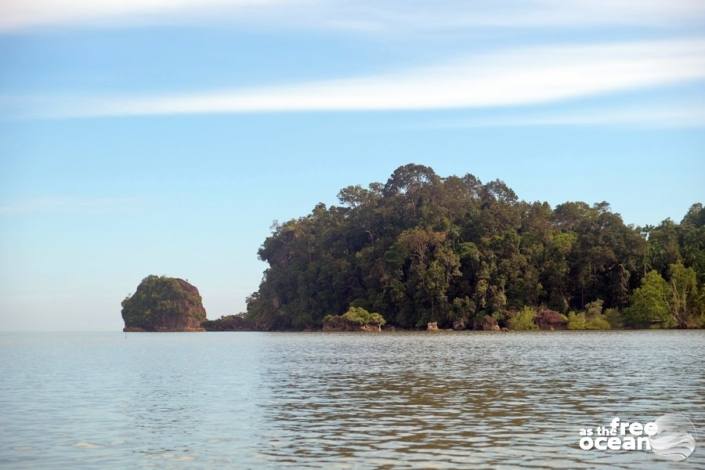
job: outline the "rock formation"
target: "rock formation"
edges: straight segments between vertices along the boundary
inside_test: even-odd
[[[477,322],[475,329],[479,330],[488,331],[500,331],[500,328],[495,318],[489,315],[485,315]]]
[[[124,299],[122,303],[122,316],[125,323],[124,331],[128,332],[145,331],[168,332],[185,331],[204,331],[201,324],[207,318],[198,289],[194,286],[182,279],[151,275],[142,280],[134,294]]]
[[[566,329],[568,321],[565,316],[558,312],[544,307],[540,309],[535,316],[534,320],[540,329],[552,330],[556,329]]]

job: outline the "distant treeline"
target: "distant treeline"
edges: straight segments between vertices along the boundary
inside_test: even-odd
[[[579,326],[583,320],[600,325],[602,308],[609,309],[610,324],[631,327],[703,327],[705,317],[705,212],[699,203],[692,206],[679,225],[668,219],[655,226],[636,227],[624,224],[620,215],[611,211],[608,203],[566,202],[553,208],[546,202],[524,202],[501,180],[483,183],[473,175],[440,177],[429,167],[411,164],[396,169],[386,183],[344,187],[339,194],[340,205],[318,204],[309,215],[276,225],[258,253],[269,265],[258,291],[248,298],[246,319],[260,329],[319,329],[325,316],[341,314],[353,306],[382,314],[388,325],[404,328],[419,328],[436,321],[442,329],[460,324],[472,328],[491,316],[502,326],[519,325],[531,315],[525,306],[545,308],[564,314]]]

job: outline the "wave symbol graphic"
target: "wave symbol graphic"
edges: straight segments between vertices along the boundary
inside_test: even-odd
[[[649,438],[652,451],[661,458],[672,461],[680,461],[684,460],[694,452],[695,446],[695,429],[691,421],[686,416],[678,414],[667,414],[656,419],[657,431],[655,435]]]

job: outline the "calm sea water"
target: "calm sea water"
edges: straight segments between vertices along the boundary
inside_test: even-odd
[[[97,468],[310,467],[343,468],[398,467],[448,468],[544,467],[705,468],[705,436],[695,437],[700,447],[684,463],[660,463],[651,453],[582,451],[578,446],[579,428],[607,424],[613,416],[644,422],[668,412],[686,413],[699,430],[705,429],[705,332],[699,331],[634,332],[448,333],[337,334],[333,333],[148,333],[0,334],[0,466],[8,468]]]

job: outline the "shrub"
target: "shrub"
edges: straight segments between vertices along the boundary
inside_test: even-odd
[[[635,290],[631,297],[631,302],[629,307],[625,311],[625,320],[630,326],[637,327],[670,327],[675,326],[675,320],[671,314],[668,302],[670,292],[668,284],[666,282],[657,271],[652,270],[642,279],[641,286]]]
[[[604,316],[607,321],[612,329],[619,329],[623,328],[624,324],[623,320],[622,315],[617,309],[613,308],[605,309]]]
[[[524,306],[515,316],[509,319],[509,325],[510,329],[515,330],[535,330],[539,327],[535,324],[534,320],[536,313],[532,307]]]
[[[608,330],[612,328],[610,324],[604,315],[600,314],[592,317],[586,318],[586,329],[591,330]]]
[[[362,325],[369,324],[374,324],[382,326],[386,323],[386,321],[381,314],[374,312],[369,312],[365,309],[360,307],[350,307],[342,316],[342,318],[348,321]]]
[[[582,330],[586,329],[586,321],[584,313],[576,313],[572,311],[568,313],[568,321],[567,328],[570,330]]]
[[[689,317],[686,323],[686,327],[689,328],[705,328],[705,314],[701,314],[697,316],[693,315]]]
[[[589,316],[584,312],[577,313],[573,312],[569,312],[568,317],[568,329],[573,330],[606,330],[611,329],[611,326],[605,315],[599,314],[594,314]]]
[[[586,318],[589,318],[598,315],[602,314],[603,300],[598,298],[597,300],[590,302],[585,305],[585,310]]]

